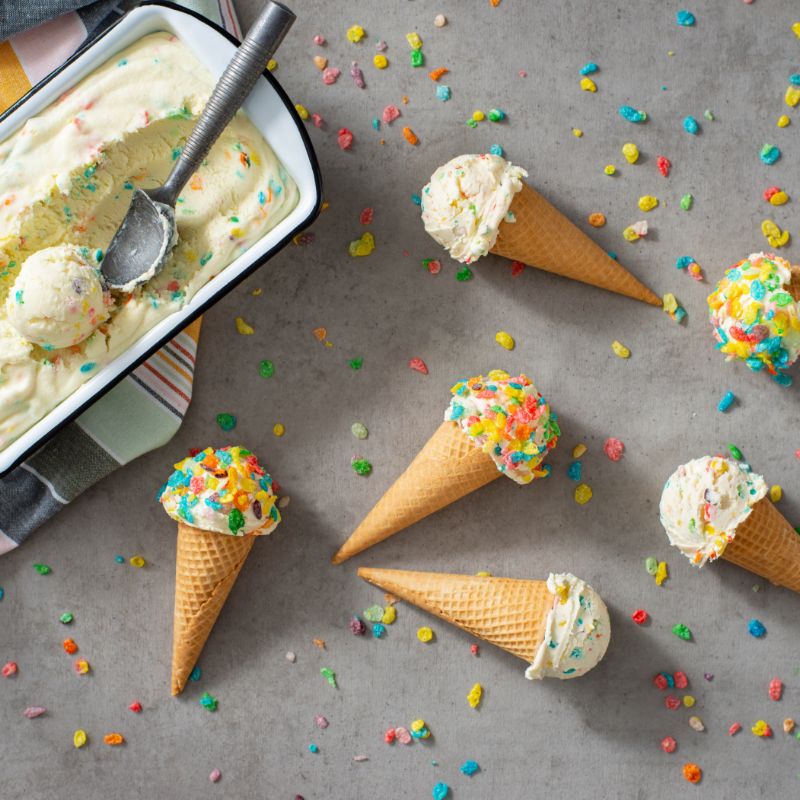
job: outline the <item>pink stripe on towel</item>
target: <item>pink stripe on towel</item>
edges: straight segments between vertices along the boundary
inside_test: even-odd
[[[77,12],[70,12],[30,30],[18,34],[11,39],[11,44],[19,60],[31,83],[35,84],[61,64],[77,49],[87,36],[87,31]]]

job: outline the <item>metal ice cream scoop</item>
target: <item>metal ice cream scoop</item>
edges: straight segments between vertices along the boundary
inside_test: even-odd
[[[135,189],[129,209],[113,238],[100,265],[107,286],[123,291],[129,291],[156,275],[162,268],[178,239],[175,217],[175,204],[180,192],[250,93],[260,75],[295,20],[295,15],[281,3],[267,0],[266,5],[224,71],[167,179],[161,187],[148,190]]]

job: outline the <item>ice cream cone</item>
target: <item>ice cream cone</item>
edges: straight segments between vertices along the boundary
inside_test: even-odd
[[[791,268],[791,281],[789,287],[789,292],[792,296],[795,302],[800,302],[800,266],[792,265]]]
[[[510,209],[517,221],[501,223],[498,236],[490,252],[534,267],[627,296],[655,306],[662,306],[662,300],[618,263],[543,197],[526,183],[513,199]]]
[[[359,568],[358,575],[370,583],[439,617],[472,635],[497,646],[528,662],[532,662],[544,638],[548,615],[554,604],[554,596],[548,589],[546,581],[380,569]]]
[[[197,661],[221,610],[256,539],[255,535],[234,536],[212,531],[205,531],[179,522],[178,529],[174,615],[172,673],[172,696],[181,693]]]
[[[454,422],[443,422],[408,467],[382,497],[332,559],[333,564],[338,564],[439,510],[492,481],[502,474],[489,455],[485,454]]]
[[[754,505],[750,514],[736,528],[734,537],[722,553],[723,558],[774,583],[800,593],[800,536],[766,496]]]

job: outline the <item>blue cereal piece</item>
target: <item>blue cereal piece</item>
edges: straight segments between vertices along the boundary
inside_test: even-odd
[[[385,626],[381,623],[374,623],[372,628],[372,632],[374,637],[379,639],[383,637],[386,631]]]
[[[319,748],[316,744],[312,743],[308,745],[309,752],[315,754],[319,752]]]
[[[448,796],[449,792],[449,787],[446,783],[440,782],[434,786],[432,792],[432,796],[434,800],[444,800]]]
[[[460,769],[461,773],[470,777],[476,773],[480,768],[477,762],[473,760],[468,760],[461,765]]]
[[[688,268],[695,261],[693,257],[689,256],[680,256],[676,261],[676,269],[684,270]]]
[[[436,88],[436,96],[439,101],[445,102],[450,99],[452,94],[449,86],[442,84],[438,84]]]
[[[647,120],[647,116],[646,112],[641,111],[629,106],[621,106],[619,109],[619,114],[626,120],[637,125],[643,123]]]
[[[576,482],[580,482],[582,473],[582,463],[576,460],[570,464],[567,470],[567,474],[570,479]]]
[[[760,158],[762,162],[768,165],[774,164],[781,156],[781,152],[777,146],[769,144],[765,144],[760,151]]]
[[[734,393],[731,391],[727,391],[718,404],[718,411],[723,413],[728,411],[736,399]]]
[[[379,131],[381,127],[381,122],[379,118],[375,117],[372,120],[372,126],[374,130]]]
[[[597,72],[599,69],[598,65],[592,62],[588,62],[581,68],[580,73],[583,76],[588,76]]]
[[[698,121],[692,116],[686,116],[683,121],[683,127],[685,131],[691,135],[696,135],[700,132],[700,127]]]
[[[411,200],[415,205],[420,206],[422,205],[422,201],[420,195],[416,194],[412,194],[411,196]]]
[[[501,157],[504,157],[504,152],[502,147],[498,144],[492,144],[489,149],[489,152],[494,155]]]
[[[676,21],[679,26],[690,27],[695,26],[696,20],[695,15],[686,10],[679,10],[676,15]]]
[[[789,78],[789,83],[794,86],[800,86],[800,73],[793,73]]]
[[[765,626],[759,620],[755,619],[751,619],[748,623],[748,631],[753,637],[758,638],[763,638],[767,632]]]

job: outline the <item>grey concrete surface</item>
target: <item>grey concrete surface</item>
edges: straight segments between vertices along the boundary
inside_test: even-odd
[[[193,403],[176,440],[97,485],[17,551],[0,560],[0,661],[17,660],[19,677],[0,681],[0,796],[6,800],[187,798],[427,798],[438,781],[449,783],[453,798],[730,798],[798,795],[800,743],[780,730],[783,717],[800,717],[797,598],[723,562],[700,573],[669,548],[656,516],[661,484],[678,463],[736,442],[756,469],[785,488],[784,513],[798,520],[798,394],[717,357],[703,311],[709,288],[674,270],[676,256],[693,255],[713,281],[727,265],[765,246],[758,224],[768,216],[797,235],[797,122],[782,131],[776,127],[789,74],[798,70],[800,43],[790,30],[799,13],[792,0],[692,1],[698,26],[685,30],[674,23],[679,5],[625,0],[604,4],[583,0],[489,1],[296,2],[299,21],[280,52],[277,76],[294,99],[326,118],[326,129],[308,128],[322,165],[329,208],[314,226],[315,243],[287,249],[206,315]],[[659,293],[674,291],[689,313],[682,327],[656,309],[533,270],[513,279],[506,263],[488,257],[463,284],[448,259],[437,277],[423,271],[420,259],[443,256],[425,235],[411,200],[436,166],[460,152],[483,151],[496,142],[530,171],[532,182]],[[402,604],[385,641],[353,638],[347,619],[383,597],[355,576],[358,564],[538,578],[563,569],[585,577],[606,597],[614,625],[609,655],[594,672],[574,682],[526,683],[523,663],[487,645],[472,657],[468,637]],[[528,372],[559,413],[564,438],[552,457],[553,477],[524,489],[503,479],[337,569],[328,558],[435,429],[454,379],[496,367]],[[175,528],[153,500],[171,465],[191,447],[234,440],[255,449],[292,499],[280,528],[255,546],[202,657],[203,678],[177,700],[168,694]],[[428,68],[447,65],[454,98],[442,105],[425,70],[411,70],[404,34],[415,29],[423,38]],[[688,672],[696,708],[668,711],[651,677],[677,668]],[[420,717],[429,722],[434,738],[411,747],[384,745],[383,731]],[[565,472],[576,443],[588,444],[583,470],[595,498],[579,507]],[[648,240],[628,245],[621,229],[644,216],[635,203],[645,193],[660,198]],[[368,259],[350,259],[346,245],[362,233],[359,212],[373,206],[376,250]],[[91,676],[78,678],[60,647],[69,634],[92,665]],[[474,109],[504,108],[508,122],[469,130],[463,122]],[[324,86],[310,58],[322,53],[344,73],[335,87]],[[668,561],[671,579],[659,590],[642,566],[649,554]],[[590,59],[600,64],[597,95],[578,91],[579,68]],[[369,123],[390,102],[401,105],[404,118],[377,135]],[[777,183],[794,198],[780,210],[765,205],[760,192]],[[647,125],[630,126],[616,112],[623,103],[648,111]],[[626,456],[615,465],[601,451],[608,435],[624,439]],[[369,63],[378,39],[387,40],[390,69],[379,73]],[[784,158],[768,168],[757,157],[764,142],[779,143]],[[214,421],[221,410],[239,416],[234,436],[222,435]],[[354,453],[372,460],[374,474],[360,479],[348,466]],[[354,58],[365,68],[368,89],[357,90],[346,72]],[[477,680],[486,687],[483,705],[473,712],[464,697]],[[729,415],[718,414],[715,404],[728,388],[741,399]],[[370,35],[359,47],[346,42],[344,30],[357,21]],[[351,153],[337,148],[335,131],[345,125],[356,135]],[[699,788],[680,777],[687,760],[705,770]],[[627,166],[619,150],[629,140],[642,150],[640,164]],[[748,729],[759,718],[775,729],[773,740],[755,739]],[[787,684],[781,703],[768,700],[767,684],[776,675]],[[702,135],[690,138],[680,125],[687,113],[701,119]],[[510,354],[493,342],[498,329],[512,333],[518,344]],[[765,622],[769,634],[758,642],[745,629],[753,616]],[[677,621],[691,626],[695,640],[684,644],[669,631]],[[142,571],[113,562],[117,553],[148,559]],[[639,629],[628,617],[638,606],[649,610],[653,623]],[[422,623],[436,630],[436,642],[423,647],[414,636]],[[123,732],[128,744],[113,750],[101,742],[107,731]],[[592,211],[604,211],[609,225],[594,232],[584,222]],[[48,716],[30,722],[19,713],[28,705],[46,705]],[[76,752],[70,738],[78,726],[89,732],[90,746]],[[238,314],[255,325],[255,336],[239,337],[233,324]],[[482,771],[470,780],[457,770],[465,759],[477,759]],[[421,144],[412,149],[400,135],[401,122],[416,130]],[[662,152],[675,165],[668,181],[654,167]],[[657,745],[666,734],[678,739],[678,752],[666,756]],[[220,700],[213,715],[197,704],[204,690]],[[356,420],[369,427],[369,439],[358,443],[349,431]],[[632,349],[628,362],[611,354],[614,338]],[[697,734],[686,724],[691,712],[702,716],[707,731]],[[271,381],[257,376],[263,357],[276,363]],[[338,691],[319,677],[323,665],[337,671]],[[416,355],[428,362],[426,377],[405,366]],[[243,20],[251,21],[259,3],[240,1]],[[311,333],[325,325],[332,348],[324,348]],[[686,191],[696,198],[690,213],[677,206]],[[69,630],[57,621],[64,609],[76,614]],[[32,563],[49,563],[53,574],[38,577]],[[324,732],[314,726],[315,713],[331,720]],[[738,719],[745,729],[734,739],[726,731]],[[448,15],[448,27],[433,28],[436,13]],[[134,698],[145,706],[140,716],[126,710]],[[620,169],[612,180],[601,171],[611,161]],[[313,47],[316,32],[328,36],[328,47]],[[287,427],[281,440],[270,432],[278,420]],[[365,366],[352,372],[346,361],[358,355]],[[207,778],[215,767],[224,775],[215,786]]]

